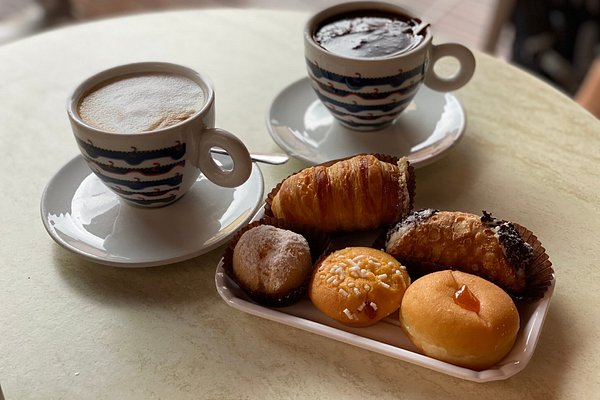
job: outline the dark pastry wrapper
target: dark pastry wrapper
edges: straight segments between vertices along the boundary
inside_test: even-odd
[[[361,153],[355,155],[329,161],[312,166],[312,167],[321,166],[328,167],[338,162],[350,159],[358,156],[371,155],[378,159],[380,161],[395,165],[400,161],[400,157],[377,153]],[[407,190],[409,195],[409,204],[408,211],[412,210],[416,193],[416,181],[414,167],[408,162]],[[274,217],[274,215],[271,206],[273,199],[280,189],[284,181],[290,177],[302,172],[305,169],[302,169],[290,175],[275,186],[267,195],[264,208],[266,216]]]
[[[537,237],[528,229],[516,223],[502,220],[496,220],[500,222],[507,222],[512,225],[520,237],[531,247],[533,254],[531,258],[531,262],[524,266],[525,282],[525,290],[520,293],[515,293],[505,288],[503,288],[513,299],[524,301],[534,301],[543,298],[547,290],[552,284],[554,280],[554,270],[545,249]],[[420,263],[403,262],[413,281],[427,274],[438,271],[448,269],[458,269],[451,266],[447,266],[424,262]],[[386,244],[389,234],[389,230],[377,237],[372,247],[385,250]],[[426,211],[433,211],[426,214],[430,216],[439,210],[430,210],[425,210],[415,211],[415,213]],[[491,214],[483,211],[483,220],[491,218]],[[418,216],[415,220],[419,220]]]
[[[270,217],[265,217],[257,221],[252,222],[239,230],[232,238],[223,256],[223,268],[228,277],[234,281],[252,300],[262,305],[270,307],[283,307],[291,305],[300,300],[306,293],[312,274],[312,270],[308,272],[305,280],[300,286],[289,292],[277,296],[249,289],[241,282],[237,278],[233,269],[233,255],[236,244],[244,233],[251,229],[260,225],[270,225],[278,228],[288,230],[300,234],[307,240],[310,250],[313,269],[319,259],[331,251],[331,241],[329,237],[326,233],[307,227],[287,222],[283,220]]]
[[[516,223],[512,223],[524,241],[530,245],[533,249],[533,262],[525,269],[526,279],[526,289],[524,293],[520,294],[511,294],[511,296],[517,299],[527,301],[533,301],[543,298],[546,292],[553,282],[555,278],[555,273],[548,255],[538,238],[528,229]]]

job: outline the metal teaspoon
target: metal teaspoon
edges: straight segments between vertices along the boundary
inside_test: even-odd
[[[280,165],[285,163],[290,159],[287,155],[279,153],[250,153],[250,158],[254,161],[274,165]],[[222,149],[218,148],[212,148],[211,151],[212,153],[227,155],[227,152]]]

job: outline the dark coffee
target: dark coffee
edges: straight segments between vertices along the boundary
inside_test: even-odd
[[[338,15],[323,22],[316,30],[313,37],[319,45],[330,52],[345,56],[359,58],[367,58],[386,57],[405,53],[417,47],[424,39],[424,32],[414,32],[422,21],[402,15],[372,10],[362,10]]]

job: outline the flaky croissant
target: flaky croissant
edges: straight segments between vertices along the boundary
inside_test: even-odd
[[[440,211],[430,209],[413,212],[388,231],[385,250],[406,265],[410,272],[421,274],[451,268],[478,275],[495,283],[507,291],[514,294],[522,293],[526,287],[526,269],[533,263],[533,248],[523,240],[512,223],[494,218],[488,213],[484,212],[482,217],[469,213]]]
[[[274,217],[331,232],[366,230],[396,223],[409,212],[412,206],[414,194],[414,172],[405,157],[393,163],[383,161],[372,155],[360,155],[337,162],[329,166],[316,166],[305,169],[285,180],[272,198],[270,209]]]

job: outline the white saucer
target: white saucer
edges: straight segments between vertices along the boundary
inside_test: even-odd
[[[407,156],[413,166],[418,167],[434,162],[446,153],[462,136],[466,127],[466,118],[464,109],[459,100],[452,94],[436,92],[426,87],[422,86],[412,102],[392,125],[379,131],[371,132],[362,132],[351,130],[338,123],[318,99],[306,77],[287,87],[275,97],[267,116],[267,127],[274,141],[290,155],[311,164],[316,164],[361,153],[379,153],[400,156]]]
[[[161,265],[187,260],[212,250],[228,240],[240,226],[247,223],[255,214],[263,200],[264,183],[262,175],[257,165],[253,164],[252,173],[247,182],[237,188],[225,188],[214,185],[202,175],[186,195],[175,203],[166,207],[153,209],[137,208],[124,203],[91,172],[82,157],[78,156],[65,165],[51,180],[45,189],[41,201],[41,214],[44,225],[51,237],[61,246],[94,262],[118,267],[145,267]],[[215,156],[215,160],[224,164],[230,164],[228,156]]]

